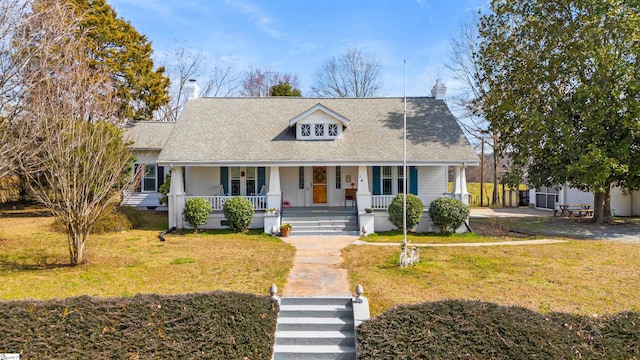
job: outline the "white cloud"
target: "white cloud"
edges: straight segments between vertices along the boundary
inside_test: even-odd
[[[267,13],[255,5],[247,1],[241,0],[224,0],[224,3],[235,9],[242,14],[248,17],[249,20],[253,22],[256,27],[271,37],[278,40],[282,40],[283,34],[274,27],[275,22]]]

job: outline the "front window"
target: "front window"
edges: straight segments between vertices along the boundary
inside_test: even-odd
[[[237,196],[241,195],[241,169],[237,167],[232,167],[231,169],[230,167],[231,177],[231,195],[233,196]]]
[[[403,193],[404,189],[404,181],[403,168],[402,166],[398,166],[397,169],[397,193]]]
[[[247,168],[246,169],[246,194],[249,195],[256,195],[256,169],[253,167],[249,167]]]
[[[142,181],[142,191],[156,191],[156,166],[154,165],[142,165],[145,167],[144,170],[144,175]]]
[[[393,184],[392,167],[390,166],[386,166],[382,167],[382,194],[385,195],[393,195]]]

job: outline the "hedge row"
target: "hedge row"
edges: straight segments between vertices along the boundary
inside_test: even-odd
[[[359,359],[557,359],[640,359],[640,313],[628,312],[598,318],[560,313],[541,314],[521,307],[510,307],[474,301],[448,300],[438,302],[398,307],[362,324],[358,332]]]
[[[247,359],[271,359],[277,315],[277,303],[268,297],[259,297],[247,294],[216,292],[212,293],[168,296],[152,295],[138,295],[131,298],[114,298],[104,299],[85,296],[52,301],[22,301],[0,302],[0,353],[21,353],[21,360],[36,359]]]

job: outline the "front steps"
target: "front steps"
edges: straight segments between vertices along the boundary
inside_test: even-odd
[[[320,236],[343,235],[358,235],[358,227],[356,210],[352,207],[312,208],[298,208],[286,209],[283,213],[281,223],[289,223],[293,226],[289,236]]]
[[[281,298],[280,309],[277,321],[277,327],[273,360],[288,359],[312,359],[356,360],[356,354],[354,319],[354,312],[351,298],[291,297],[293,298]]]

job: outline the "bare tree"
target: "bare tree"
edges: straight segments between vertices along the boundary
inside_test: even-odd
[[[484,104],[482,96],[482,89],[485,85],[481,79],[478,65],[473,58],[478,49],[478,17],[474,16],[466,23],[461,26],[456,36],[451,38],[451,46],[450,59],[446,67],[452,72],[453,76],[464,84],[464,90],[461,94],[451,98],[457,107],[464,110],[465,121],[460,122],[462,127],[468,134],[481,142],[481,174],[484,174],[484,145],[488,144],[492,150],[493,159],[492,164],[494,189],[492,196],[492,204],[498,204],[499,200],[498,189],[498,169],[500,162],[499,140],[496,133],[489,130],[489,123],[486,118],[487,114],[484,110]],[[481,183],[485,176],[481,175]],[[481,194],[481,203],[484,196]]]
[[[115,87],[106,70],[90,66],[84,39],[77,29],[78,23],[70,5],[62,0],[37,1],[33,6],[33,15],[20,26],[14,39],[14,46],[25,50],[31,55],[20,76],[24,82],[24,108],[22,114],[14,120],[14,130],[19,136],[15,141],[29,139],[10,156],[26,179],[25,184],[34,198],[48,208],[66,226],[70,261],[73,266],[82,263],[85,257],[85,246],[92,227],[105,213],[108,202],[128,178],[126,173],[131,157],[131,151],[123,139],[122,132],[116,125],[118,105]]]
[[[281,73],[266,67],[264,68],[257,68],[251,69],[247,72],[242,80],[242,86],[241,93],[243,96],[258,97],[270,96],[270,89],[274,86],[280,83],[288,83],[293,88],[299,88],[299,81],[297,76],[289,73]]]
[[[20,142],[10,142],[14,127],[14,120],[20,113],[22,108],[24,87],[21,77],[21,71],[26,65],[30,58],[29,54],[15,47],[13,43],[16,31],[31,15],[29,9],[32,2],[24,0],[0,0],[0,179],[14,173],[15,169],[9,160],[9,154],[14,151]]]
[[[166,75],[171,79],[170,102],[157,111],[156,118],[162,121],[176,121],[186,102],[184,95],[184,87],[192,79],[198,80],[201,96],[224,97],[237,95],[240,86],[240,74],[234,67],[233,59],[227,60],[217,56],[212,59],[207,58],[201,49],[194,50],[183,44],[176,47],[173,52],[162,61],[166,70]]]
[[[322,66],[314,73],[314,84],[311,89],[317,96],[326,97],[350,97],[361,98],[377,96],[378,92],[382,86],[382,82],[380,76],[382,66],[379,56],[370,52],[366,52],[356,48],[348,48],[344,55],[337,57],[332,57],[324,62]]]

